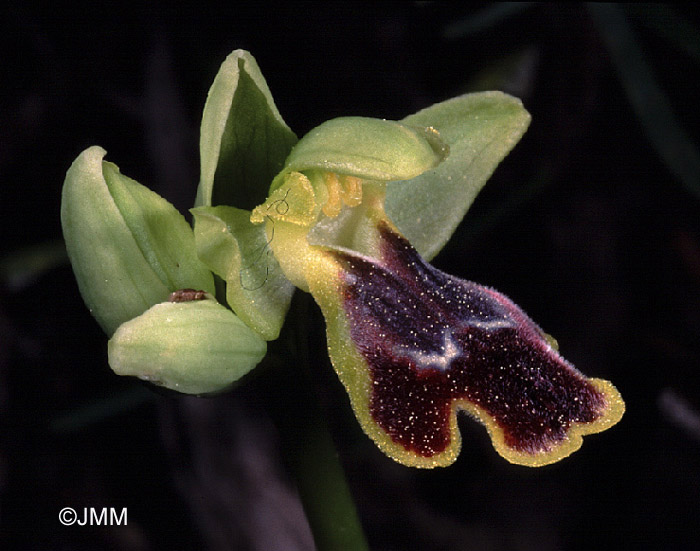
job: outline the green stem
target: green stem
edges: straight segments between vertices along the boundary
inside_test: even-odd
[[[266,391],[271,393],[271,410],[281,435],[283,451],[288,467],[296,480],[299,492],[316,544],[318,551],[363,551],[369,549],[340,461],[315,394],[311,377],[307,345],[308,333],[308,295],[297,292],[287,319],[287,337],[277,341],[276,360],[269,368],[265,378]]]

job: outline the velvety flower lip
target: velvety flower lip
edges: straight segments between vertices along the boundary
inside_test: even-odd
[[[618,422],[625,408],[617,390],[607,381],[585,377],[558,354],[540,328],[513,302],[494,290],[450,276],[428,265],[405,239],[383,221],[378,222],[381,257],[379,261],[347,251],[326,248],[326,253],[336,264],[340,283],[335,287],[346,321],[329,324],[329,347],[337,369],[350,394],[356,413],[366,431],[387,454],[406,464],[428,467],[452,463],[460,449],[460,438],[456,422],[456,410],[466,410],[485,425],[498,452],[512,463],[534,466],[555,462],[579,448],[583,434],[599,432]],[[353,345],[338,343],[344,340],[331,332],[345,333]],[[367,369],[369,381],[357,376],[357,369]],[[362,387],[368,387],[367,398],[362,397]],[[316,284],[315,295],[325,295]],[[321,308],[328,302],[321,297]]]

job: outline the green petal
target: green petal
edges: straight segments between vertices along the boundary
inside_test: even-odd
[[[274,190],[282,184],[284,174],[295,171],[300,172],[315,169],[358,177],[367,180],[391,181],[411,179],[437,165],[447,156],[447,148],[436,131],[421,125],[415,127],[391,121],[360,117],[342,117],[325,122],[305,135],[293,149],[286,161],[284,173],[277,178],[270,190]]]
[[[230,306],[246,324],[267,340],[275,340],[278,336],[288,310],[294,288],[281,271],[278,263],[270,249],[264,225],[253,225],[250,221],[250,212],[226,206],[212,207],[199,207],[191,210],[195,221],[195,239],[198,253],[202,261],[215,273],[226,281],[226,299]]]
[[[275,105],[266,82],[255,60],[246,50],[235,50],[223,63],[209,91],[202,118],[200,145],[201,166],[200,181],[195,206],[225,204],[250,209],[264,201],[271,181],[282,168],[284,161],[297,138],[284,122]]]
[[[518,99],[499,92],[484,92],[461,96],[432,106],[402,120],[406,124],[435,128],[451,150],[447,159],[433,170],[428,171],[407,182],[388,184],[386,206],[387,214],[423,257],[430,260],[442,249],[464,216],[476,196],[500,162],[521,138],[530,123],[530,116]]]
[[[207,394],[224,390],[245,375],[262,360],[266,352],[266,343],[229,310],[212,299],[178,303],[168,302],[157,304],[138,317],[121,325],[108,343],[109,364],[117,374],[133,376],[176,391],[189,394]]]
[[[184,218],[166,201],[137,183],[121,175],[116,167],[102,161],[106,151],[96,145],[82,152],[68,170],[62,192],[61,219],[66,248],[84,301],[105,332],[110,335],[123,323],[141,314],[154,304],[166,300],[169,293],[183,287],[193,287],[213,292],[213,279],[196,257],[192,232]]]

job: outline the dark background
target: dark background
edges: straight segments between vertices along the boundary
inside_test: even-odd
[[[81,301],[60,241],[59,204],[63,177],[72,160],[86,147],[99,143],[126,174],[158,191],[184,212],[194,199],[198,173],[198,124],[208,88],[224,56],[237,48],[249,49],[257,59],[284,119],[299,136],[324,120],[345,114],[397,119],[433,103],[467,91],[495,88],[520,96],[534,120],[522,141],[500,166],[435,264],[450,273],[489,285],[508,295],[559,341],[561,353],[587,374],[613,380],[627,402],[627,414],[615,429],[587,438],[581,451],[555,465],[535,470],[508,464],[493,451],[483,428],[463,418],[463,452],[453,467],[436,471],[415,471],[389,461],[360,431],[325,354],[320,314],[314,309],[314,374],[373,550],[539,550],[692,548],[700,518],[700,173],[698,138],[700,79],[700,35],[696,13],[685,8],[643,4],[635,7],[433,3],[259,3],[231,1],[216,8],[171,7],[161,2],[53,5],[49,10],[31,2],[0,8],[0,180],[2,233],[0,297],[0,543],[1,549],[184,549],[297,550],[313,548],[301,508],[282,466],[276,433],[254,383],[212,400],[163,396],[112,374],[106,363],[106,340]],[[128,508],[128,526],[62,527],[57,519],[60,508]]]

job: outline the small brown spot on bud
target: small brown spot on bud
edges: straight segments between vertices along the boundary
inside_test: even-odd
[[[187,302],[191,301],[204,300],[210,297],[207,292],[202,290],[198,290],[187,288],[186,289],[182,289],[172,292],[169,296],[169,302]]]

